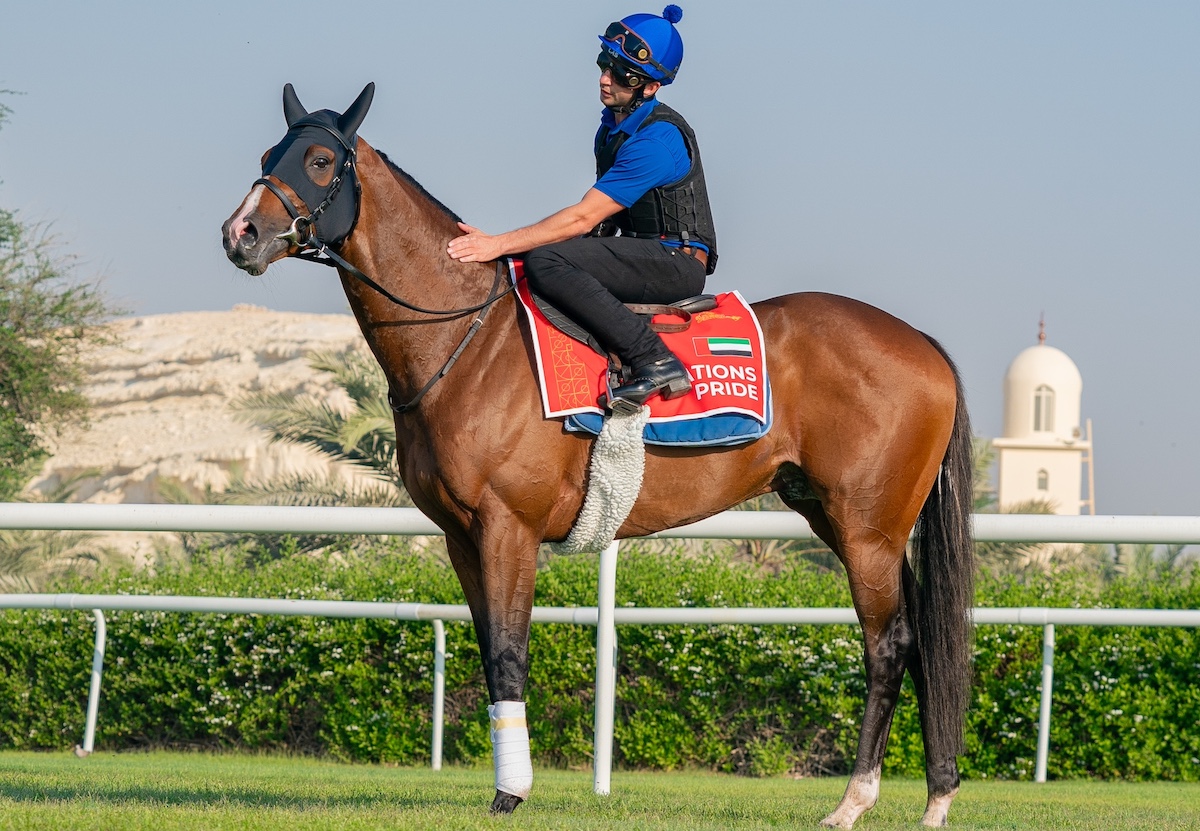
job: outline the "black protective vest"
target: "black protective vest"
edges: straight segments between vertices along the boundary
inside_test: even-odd
[[[687,174],[676,182],[649,191],[631,206],[615,215],[613,219],[624,236],[655,237],[685,241],[696,240],[709,248],[706,274],[713,274],[717,260],[716,235],[697,141],[693,130],[679,113],[660,102],[640,124],[639,129],[656,122],[665,121],[677,127],[682,135],[692,164]],[[619,151],[629,134],[620,130],[610,142],[608,129],[601,129],[596,141],[597,178],[604,175],[614,164]]]

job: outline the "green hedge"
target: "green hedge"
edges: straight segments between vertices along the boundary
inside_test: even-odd
[[[421,763],[429,758],[433,631],[429,624],[392,621],[124,612],[108,614],[108,646],[96,743],[99,748],[175,747],[264,749],[317,754],[358,761]],[[865,691],[859,631],[849,626],[622,626],[616,736],[618,764],[631,768],[698,767],[760,775],[784,772],[843,773],[852,762]],[[1058,627],[1050,775],[1197,781],[1200,773],[1200,640],[1194,630]],[[292,555],[255,567],[212,554],[175,573],[111,575],[71,590],[101,593],[208,595],[462,603],[453,570],[394,541],[367,554]],[[0,748],[63,748],[80,741],[94,635],[90,615],[81,612],[7,611],[0,626]],[[776,576],[722,558],[655,553],[627,545],[619,569],[617,603],[641,606],[848,606],[845,577],[798,563]],[[1032,778],[1035,757],[1042,633],[1040,627],[984,626],[978,629],[975,691],[962,770],[970,777]],[[590,764],[595,632],[590,626],[536,625],[533,631],[531,675],[527,695],[535,756],[543,764],[585,768]],[[978,604],[1200,608],[1200,582],[1119,582],[1106,588],[1060,576],[1032,585],[983,581]],[[446,761],[485,764],[490,758],[483,677],[471,627],[450,622],[448,629]],[[538,605],[593,605],[596,559],[576,556],[552,561],[538,576]],[[921,775],[922,756],[915,704],[909,687],[896,715],[886,766],[890,773]]]

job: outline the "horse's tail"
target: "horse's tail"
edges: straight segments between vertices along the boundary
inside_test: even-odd
[[[913,617],[920,663],[926,686],[926,743],[951,757],[964,751],[963,737],[964,717],[969,701],[972,672],[973,627],[971,619],[974,575],[972,522],[973,494],[973,443],[962,380],[955,365],[940,344],[929,338],[950,366],[956,386],[956,410],[951,436],[935,484],[918,516],[912,547],[912,565],[916,581],[905,581],[910,601],[914,602]]]

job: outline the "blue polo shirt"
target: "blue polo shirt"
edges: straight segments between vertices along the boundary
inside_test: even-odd
[[[648,125],[641,130],[642,123],[659,102],[652,98],[637,109],[618,125],[614,114],[606,108],[601,113],[601,124],[594,143],[598,142],[605,127],[609,132],[610,140],[619,132],[630,134],[618,152],[613,166],[593,186],[626,208],[630,207],[649,191],[678,181],[686,176],[692,165],[682,134],[674,125],[661,121]],[[679,241],[663,241],[667,245],[680,246]],[[693,241],[693,245],[707,250],[707,247]]]

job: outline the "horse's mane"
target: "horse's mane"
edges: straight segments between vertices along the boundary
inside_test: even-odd
[[[463,222],[462,218],[455,212],[431,194],[418,182],[410,175],[396,164],[383,152],[376,149],[378,154],[393,173],[412,186],[422,195],[448,216],[456,222]]]

